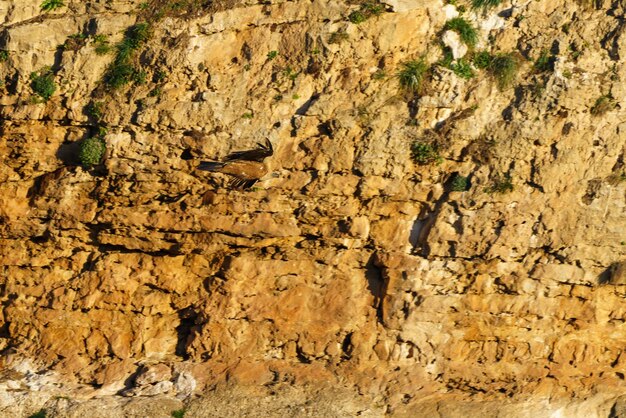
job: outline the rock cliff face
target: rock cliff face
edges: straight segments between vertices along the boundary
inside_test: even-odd
[[[395,0],[385,4],[332,1],[188,1],[74,0],[45,13],[39,0],[0,3],[1,38],[0,235],[0,347],[3,351],[1,413],[28,415],[43,407],[56,416],[84,416],[86,410],[108,416],[166,416],[185,405],[188,416],[380,416],[386,413],[401,416],[534,416],[549,411],[566,416],[624,416],[623,384],[626,373],[626,220],[624,6],[622,1],[571,2],[546,0],[505,2],[493,8],[473,10],[461,1]],[[232,151],[249,149],[269,138],[275,153],[265,161],[271,173],[247,190],[231,189],[226,175],[195,170],[199,160],[219,160]],[[519,70],[512,83],[503,83],[493,64],[482,70],[476,59],[480,51],[508,56]],[[77,160],[81,141],[99,135],[107,146],[103,162],[88,169]],[[408,62],[421,60],[429,67],[417,93],[401,85],[398,75]],[[469,47],[443,25],[458,14],[477,29],[477,44]],[[35,81],[47,75],[56,87],[47,100]],[[441,47],[444,40],[459,61],[451,65]],[[474,58],[471,79],[458,70]]]

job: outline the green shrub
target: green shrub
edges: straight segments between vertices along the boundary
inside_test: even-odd
[[[372,75],[372,79],[375,80],[382,80],[386,79],[387,75],[385,71],[381,69],[380,69],[373,73]]]
[[[127,31],[125,36],[125,40],[132,46],[132,49],[137,49],[144,43],[149,39],[150,27],[148,23],[142,22],[143,23],[138,23],[130,27]]]
[[[549,54],[547,50],[542,50],[541,54],[537,59],[534,64],[534,69],[539,72],[553,71],[554,67],[555,57]]]
[[[65,6],[65,3],[61,0],[44,0],[41,4],[40,6],[41,10],[47,12],[47,11],[51,11],[60,7]]]
[[[34,93],[44,102],[49,100],[56,90],[56,85],[54,81],[54,74],[50,67],[45,67],[38,71],[40,72],[35,72],[31,73],[30,77],[31,81],[31,87]]]
[[[468,177],[462,176],[458,174],[451,180],[450,187],[451,191],[461,192],[469,190],[469,184]]]
[[[111,48],[109,44],[108,37],[105,35],[96,35],[94,38],[95,47],[95,51],[97,55],[104,55],[110,52]]]
[[[351,23],[355,24],[359,24],[364,22],[373,16],[377,16],[384,12],[384,6],[379,3],[371,1],[367,1],[362,3],[359,10],[354,11],[348,15],[348,19]]]
[[[349,35],[344,31],[338,31],[331,33],[331,34],[329,38],[329,43],[333,44],[337,44],[349,39]]]
[[[442,45],[442,57],[437,63],[437,64],[446,68],[450,68],[451,69],[454,58],[452,50],[450,47]]]
[[[485,191],[490,194],[496,193],[499,194],[504,194],[513,191],[514,187],[512,183],[511,177],[508,173],[504,177],[496,176],[491,186],[485,188]]]
[[[87,35],[81,33],[77,33],[69,36],[66,40],[62,46],[64,50],[68,50],[77,51],[83,47],[86,43]]]
[[[0,62],[3,62],[8,60],[9,56],[9,52],[6,50],[0,50]]]
[[[107,68],[104,78],[107,85],[112,88],[116,89],[121,87],[132,81],[135,73],[135,68],[130,64],[114,62]]]
[[[594,105],[590,108],[590,113],[595,116],[599,116],[603,115],[609,111],[613,110],[616,106],[616,103],[614,99],[611,94],[607,94],[600,97],[595,101]]]
[[[475,46],[478,40],[478,35],[476,29],[466,20],[462,17],[456,17],[446,22],[443,30],[452,30],[458,33],[462,41],[468,46],[472,48]]]
[[[515,81],[519,68],[518,60],[510,53],[500,53],[493,57],[488,68],[489,72],[493,75],[497,82],[499,88],[502,90],[512,85]]]
[[[156,87],[150,91],[148,95],[150,97],[157,97],[161,96],[162,92],[161,88],[160,87]]]
[[[269,52],[268,52],[267,56],[267,60],[272,60],[276,58],[279,54],[278,51],[273,50]]]
[[[349,14],[348,19],[351,23],[355,24],[359,24],[364,22],[368,19],[367,18],[360,9]]]
[[[419,140],[412,143],[411,147],[412,157],[415,162],[421,165],[429,164],[434,163],[441,163],[442,159],[437,149],[434,145]]]
[[[420,90],[422,82],[425,77],[428,70],[428,64],[422,59],[418,60],[414,60],[403,63],[401,69],[397,74],[401,87],[409,91],[416,92]]]
[[[456,75],[462,78],[466,79],[470,79],[474,77],[474,72],[469,63],[462,59],[458,59],[456,63],[452,63],[450,68],[453,70]]]
[[[472,61],[475,67],[479,69],[484,69],[488,68],[491,64],[493,58],[491,54],[489,52],[485,51],[479,51],[481,52],[477,52],[472,58]]]
[[[29,415],[29,417],[27,418],[46,418],[47,414],[45,409],[42,409],[37,412],[33,414]]]
[[[91,101],[93,102],[90,102],[86,109],[86,114],[95,120],[98,121],[102,118],[103,114],[103,110],[105,103],[103,102]]]
[[[132,26],[126,31],[124,39],[116,45],[117,52],[114,62],[110,64],[105,73],[104,78],[105,83],[110,87],[114,89],[120,88],[132,81],[141,84],[145,83],[147,78],[146,72],[135,68],[131,63],[131,59],[135,51],[147,41],[150,35],[150,26],[146,23],[139,23]]]
[[[80,145],[79,150],[79,159],[84,168],[89,168],[100,163],[103,157],[106,150],[106,146],[102,138],[97,136],[85,139]]]
[[[184,418],[184,417],[186,410],[184,409],[179,409],[181,410],[176,410],[171,412],[171,416],[174,418]]]
[[[503,0],[471,0],[471,4],[472,8],[477,9],[481,8],[486,10],[487,9],[497,6],[502,3]]]

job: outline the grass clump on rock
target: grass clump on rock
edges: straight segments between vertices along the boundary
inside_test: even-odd
[[[89,168],[100,163],[104,155],[106,148],[104,141],[101,137],[91,137],[86,139],[80,144],[79,153],[79,160],[83,167]]]
[[[371,1],[367,1],[362,3],[359,10],[354,11],[348,15],[348,19],[351,23],[355,24],[359,24],[364,22],[373,16],[377,16],[384,12],[384,6],[377,2]]]
[[[603,115],[609,111],[615,109],[616,103],[611,94],[607,94],[602,96],[597,99],[593,105],[590,110],[591,115],[595,116],[599,116]]]
[[[117,89],[133,81],[141,80],[141,71],[136,69],[132,63],[132,59],[134,52],[148,40],[150,32],[150,26],[146,23],[138,23],[127,30],[124,38],[116,47],[117,51],[115,60],[107,69],[104,79],[106,84],[113,89]]]
[[[397,74],[398,79],[401,87],[408,91],[418,92],[429,68],[426,62],[422,59],[420,60],[414,60],[403,63],[401,69]]]
[[[65,3],[61,0],[44,0],[41,4],[40,6],[41,10],[46,12],[54,10],[61,7],[65,5]]]
[[[469,182],[468,177],[457,174],[453,178],[450,184],[450,190],[452,191],[459,192],[463,192],[469,190],[469,186],[470,186]]]
[[[45,102],[49,100],[56,90],[56,85],[54,81],[54,73],[50,67],[45,67],[37,72],[32,72],[30,76],[31,82],[31,87],[33,91],[39,98],[34,101],[43,101]]]
[[[507,174],[502,177],[498,175],[494,178],[492,185],[485,188],[485,192],[492,194],[503,194],[511,192],[515,189],[510,175]]]
[[[462,17],[456,17],[446,22],[443,30],[452,30],[458,33],[461,40],[468,46],[472,48],[475,46],[478,40],[478,35],[476,30],[467,20]]]
[[[497,6],[501,4],[503,0],[471,0],[471,4],[472,8],[476,9],[480,9],[481,8],[486,10],[487,9]]]
[[[442,160],[442,159],[436,147],[429,143],[418,140],[413,142],[411,146],[411,151],[413,160],[418,164],[423,165],[435,163],[439,164]]]
[[[490,64],[487,68],[496,80],[499,88],[503,90],[510,86],[515,82],[519,68],[518,60],[514,57],[512,53],[501,53],[492,57]]]

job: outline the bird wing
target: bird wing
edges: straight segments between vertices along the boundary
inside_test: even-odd
[[[229,184],[230,187],[234,189],[245,190],[250,188],[255,184],[257,183],[258,179],[245,179],[234,177]]]
[[[225,157],[224,161],[243,160],[261,162],[266,158],[273,155],[273,148],[271,143],[267,138],[264,144],[258,143],[258,148],[250,150],[237,151],[229,154]]]

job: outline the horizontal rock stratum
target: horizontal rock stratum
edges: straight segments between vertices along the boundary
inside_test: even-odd
[[[589,417],[626,417],[626,226],[625,3],[611,0],[466,1],[414,0],[375,1],[123,0],[12,0],[0,5],[0,282],[1,416],[28,416],[42,410],[50,416],[153,417],[222,417],[226,416]],[[259,163],[269,172],[249,188],[233,188],[229,174],[196,170],[200,161],[222,161],[232,152],[254,149],[268,140],[274,152]],[[86,152],[87,138],[100,140]]]

